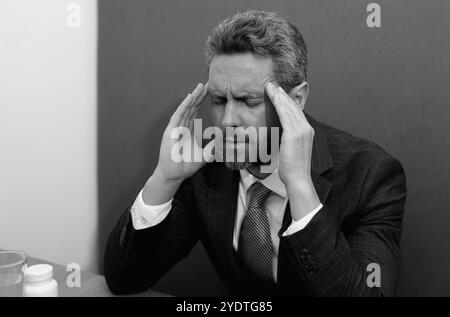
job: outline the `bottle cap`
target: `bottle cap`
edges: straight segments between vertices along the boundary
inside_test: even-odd
[[[36,283],[42,282],[48,280],[50,280],[53,276],[53,268],[51,265],[45,264],[37,264],[39,265],[34,265],[27,268],[25,272],[25,279],[27,282]]]

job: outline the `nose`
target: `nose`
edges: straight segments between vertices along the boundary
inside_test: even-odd
[[[239,114],[239,106],[232,100],[228,100],[227,104],[225,105],[224,114],[222,120],[222,126],[225,127],[236,127],[241,126],[241,124]]]

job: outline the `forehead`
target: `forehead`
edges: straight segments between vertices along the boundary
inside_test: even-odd
[[[256,57],[251,54],[236,54],[234,55],[221,55],[214,57],[210,65],[208,86],[211,91],[225,92],[225,90],[231,90],[232,93],[255,92],[263,92],[265,82],[272,79],[273,75],[273,63],[270,57]]]

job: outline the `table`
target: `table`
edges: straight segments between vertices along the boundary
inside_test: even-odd
[[[80,287],[68,287],[66,281],[67,278],[72,271],[66,271],[66,266],[31,257],[27,257],[27,262],[28,266],[39,264],[49,264],[53,266],[54,274],[54,278],[58,283],[58,291],[59,297],[109,297],[116,296],[108,288],[104,276],[89,272],[81,271],[81,283]],[[128,297],[169,297],[169,295],[153,290],[148,290],[148,291],[141,293],[130,295],[125,295]],[[7,251],[1,249],[0,251]]]

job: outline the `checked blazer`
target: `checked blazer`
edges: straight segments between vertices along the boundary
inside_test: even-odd
[[[109,237],[104,257],[104,268],[106,280],[110,289],[116,294],[126,294],[144,291],[153,285],[178,262],[187,256],[198,241],[202,243],[219,276],[232,295],[285,296],[391,296],[395,294],[400,265],[400,243],[406,195],[405,173],[400,163],[374,143],[354,136],[319,122],[307,114],[307,119],[315,131],[312,158],[312,179],[317,193],[324,207],[317,213],[305,228],[291,235],[281,236],[291,222],[289,202],[285,211],[283,225],[279,233],[280,239],[278,259],[278,280],[276,284],[267,284],[246,270],[237,257],[232,243],[240,173],[225,168],[223,163],[214,162],[204,166],[195,174],[183,182],[175,195],[170,213],[159,225],[139,231],[133,228],[129,209],[125,210]],[[367,271],[370,263],[378,263],[380,270],[380,287],[372,287],[367,281],[373,271]]]

